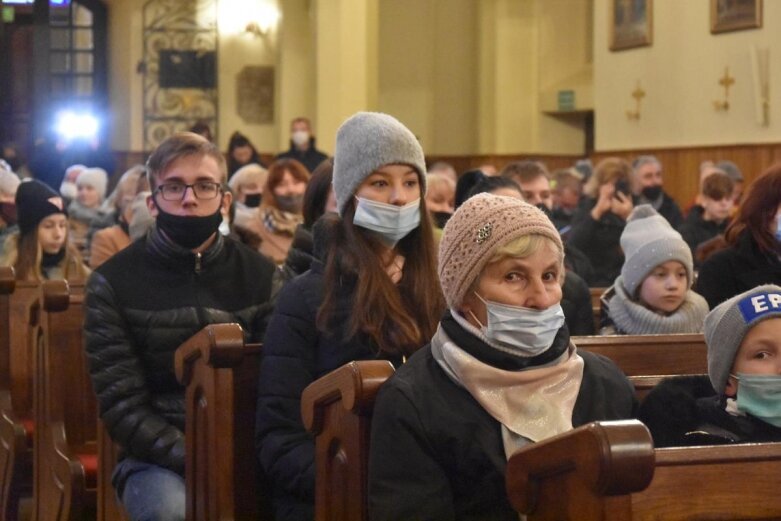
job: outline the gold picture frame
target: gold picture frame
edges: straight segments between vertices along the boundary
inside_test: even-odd
[[[653,32],[653,0],[610,0],[609,39],[609,47],[611,51],[617,51],[651,45]]]
[[[711,34],[741,30],[758,28],[762,28],[762,0],[711,0]]]

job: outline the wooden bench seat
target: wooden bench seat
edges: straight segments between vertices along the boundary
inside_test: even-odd
[[[650,433],[640,422],[632,420],[621,422],[596,422],[519,450],[508,461],[506,479],[509,501],[528,521],[549,520],[656,520],[781,519],[781,496],[777,494],[778,477],[781,473],[781,443],[654,449]]]
[[[187,502],[187,520],[194,521],[255,520],[272,519],[270,505],[263,494],[255,452],[254,432],[258,374],[261,350],[261,345],[244,343],[244,332],[239,324],[214,324],[206,327],[179,347],[175,355],[175,369],[178,380],[185,386],[186,428],[185,436],[186,454],[185,474]]]

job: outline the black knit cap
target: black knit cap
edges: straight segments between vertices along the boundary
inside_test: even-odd
[[[63,201],[59,194],[45,184],[36,180],[20,183],[15,196],[18,224],[21,234],[25,235],[34,230],[43,219],[53,214],[60,213],[67,214]]]

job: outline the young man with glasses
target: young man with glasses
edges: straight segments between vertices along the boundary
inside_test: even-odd
[[[86,290],[85,343],[93,384],[99,400],[100,415],[112,438],[124,450],[111,480],[131,519],[183,520],[185,516],[184,458],[184,388],[179,385],[174,374],[174,353],[178,345],[210,323],[238,322],[245,330],[249,341],[261,341],[277,284],[274,265],[253,250],[218,233],[223,213],[230,207],[232,195],[225,190],[227,171],[224,157],[214,145],[194,133],[178,133],[163,142],[151,155],[146,166],[152,192],[146,203],[157,222],[144,239],[138,240],[97,268],[88,281]]]

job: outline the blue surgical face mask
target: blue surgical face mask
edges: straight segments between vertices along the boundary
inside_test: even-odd
[[[356,197],[358,202],[353,220],[354,225],[377,232],[389,246],[394,247],[397,242],[419,226],[420,222],[420,198],[413,201],[403,206],[399,206],[383,203],[360,197]]]
[[[487,317],[487,325],[482,326],[483,332],[488,339],[519,351],[525,356],[535,356],[545,351],[551,346],[556,335],[566,320],[560,302],[543,310],[538,310],[517,306],[513,306],[485,300],[478,294],[474,294],[486,305]],[[473,314],[475,320],[480,323]]]
[[[739,381],[737,397],[737,406],[739,411],[744,412],[777,427],[781,428],[781,375],[763,375],[739,373],[736,377]]]

